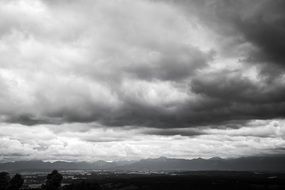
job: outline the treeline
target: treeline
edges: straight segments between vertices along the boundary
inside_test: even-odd
[[[24,182],[24,180],[20,174],[16,174],[11,180],[9,173],[5,172],[1,172],[0,175],[0,190],[19,190],[22,186]]]
[[[40,190],[90,190],[88,189],[96,190],[100,190],[100,186],[96,183],[85,183],[84,181],[77,183],[66,185],[62,187],[61,184],[62,184],[63,176],[57,170],[53,170],[50,174],[47,175],[45,183],[41,186]],[[20,174],[16,174],[11,178],[8,172],[0,172],[0,190],[21,190],[25,189],[23,188],[22,187],[24,183],[24,179]]]

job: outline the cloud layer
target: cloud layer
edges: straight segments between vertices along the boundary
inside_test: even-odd
[[[188,2],[186,7],[196,7],[203,11],[199,14],[195,12],[185,13],[177,5],[165,2],[151,1],[87,1],[55,2],[35,1],[31,3],[23,1],[1,1],[1,16],[6,21],[1,23],[1,89],[1,117],[4,122],[30,124],[45,123],[86,122],[98,121],[103,124],[113,126],[136,125],[150,127],[185,127],[205,125],[233,120],[268,119],[284,117],[284,75],[283,70],[278,69],[278,76],[263,68],[273,64],[272,68],[280,66],[279,62],[282,58],[282,41],[274,38],[283,35],[282,14],[279,4],[266,1],[256,4],[239,1],[235,2],[213,1],[212,3],[192,1]],[[245,10],[238,12],[237,8],[250,6],[255,10]],[[270,43],[265,40],[270,36],[274,36]],[[225,38],[221,44],[216,41]],[[266,32],[263,27],[271,30]]]
[[[74,126],[97,130],[99,126],[112,129],[117,126],[119,135],[126,126],[130,130],[137,130],[133,137],[148,136],[150,145],[154,134],[164,141],[169,138],[176,142],[173,136],[178,135],[185,143],[202,138],[205,134],[204,128],[218,130],[217,137],[224,133],[224,129],[232,130],[245,127],[256,120],[281,122],[285,115],[285,76],[284,72],[285,48],[285,5],[284,1],[256,0],[252,1],[238,0],[233,1],[217,0],[206,1],[202,0],[177,1],[165,0],[113,0],[109,1],[99,0],[75,1],[15,0],[9,1],[1,0],[0,6],[0,121],[5,128],[16,126],[31,134],[36,130],[42,129],[46,135],[50,134],[54,140],[58,132],[49,132],[50,126],[65,126],[66,133],[71,132]],[[94,143],[98,141],[98,136],[83,137],[86,132],[76,132],[75,136],[81,139],[77,143]],[[28,144],[23,154],[36,155],[34,148],[40,143],[35,141],[35,145]],[[25,138],[16,136],[17,142],[8,142],[22,147]],[[132,139],[132,137],[109,138],[114,145],[118,140]],[[3,144],[12,136],[8,134],[2,134]],[[67,137],[71,143],[71,136],[59,136],[61,144]],[[274,136],[273,141],[281,140],[282,135],[278,137]],[[126,155],[130,157],[142,157],[137,154]],[[194,156],[188,152],[181,157]],[[184,151],[182,146],[177,155]],[[147,156],[155,156],[151,152]],[[272,141],[267,141],[269,147]],[[58,151],[65,152],[59,147]],[[10,154],[17,154],[16,150]],[[164,155],[169,154],[157,151]]]
[[[94,123],[92,128],[87,124],[76,123],[60,125],[56,126],[52,125],[42,125],[30,127],[17,124],[12,124],[8,126],[4,124],[1,125],[0,140],[1,144],[0,151],[4,153],[0,156],[0,161],[29,160],[37,159],[53,161],[58,160],[78,161],[79,160],[90,161],[101,160],[116,160],[150,158],[156,158],[161,156],[165,156],[175,158],[193,158],[202,157],[206,158],[215,157],[221,157],[225,158],[254,155],[271,154],[280,154],[284,153],[285,139],[284,120],[280,121],[256,121],[252,122],[246,126],[236,129],[225,130],[221,129],[204,129],[199,134],[195,134],[188,129],[167,129],[169,130],[142,128],[138,129],[130,128],[106,128]]]

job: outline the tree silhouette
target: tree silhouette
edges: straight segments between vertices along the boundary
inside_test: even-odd
[[[20,174],[17,174],[10,180],[7,190],[19,190],[22,186],[24,182],[24,180]]]
[[[8,172],[0,172],[0,190],[6,190],[6,189],[9,184],[10,178],[10,176]]]
[[[63,177],[57,170],[53,170],[52,173],[48,174],[47,177],[46,184],[42,186],[42,189],[47,190],[58,190],[60,188]]]

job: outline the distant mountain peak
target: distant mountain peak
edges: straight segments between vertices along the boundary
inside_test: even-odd
[[[86,162],[66,162],[62,161],[54,162],[46,162],[39,160],[25,161],[21,161],[5,163],[0,163],[0,170],[7,171],[37,171],[57,169],[58,170],[98,170],[102,169],[107,170],[129,170],[142,171],[146,170],[148,171],[177,170],[181,171],[200,170],[215,170],[248,171],[285,171],[285,157],[275,156],[265,157],[259,156],[245,157],[239,158],[223,159],[219,157],[214,157],[209,159],[197,158],[189,160],[185,159],[181,159],[169,158],[163,156],[158,158],[144,159],[137,161],[120,161],[108,162],[101,160],[92,163]]]
[[[158,160],[165,161],[169,159],[170,158],[164,157],[166,156],[162,156],[158,158]]]

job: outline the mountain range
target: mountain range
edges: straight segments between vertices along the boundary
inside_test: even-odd
[[[137,161],[118,161],[114,162],[98,161],[90,163],[91,162],[63,162],[65,161],[47,162],[34,160],[30,161],[20,161],[4,163],[0,163],[0,171],[41,171],[57,169],[58,170],[108,170],[112,171],[116,170],[129,171],[200,171],[210,170],[229,171],[264,171],[281,172],[285,172],[285,156],[259,156],[255,157],[245,157],[230,159],[224,159],[216,157],[215,158],[205,159],[200,158],[194,159],[176,159],[163,157],[152,159],[144,159]]]

